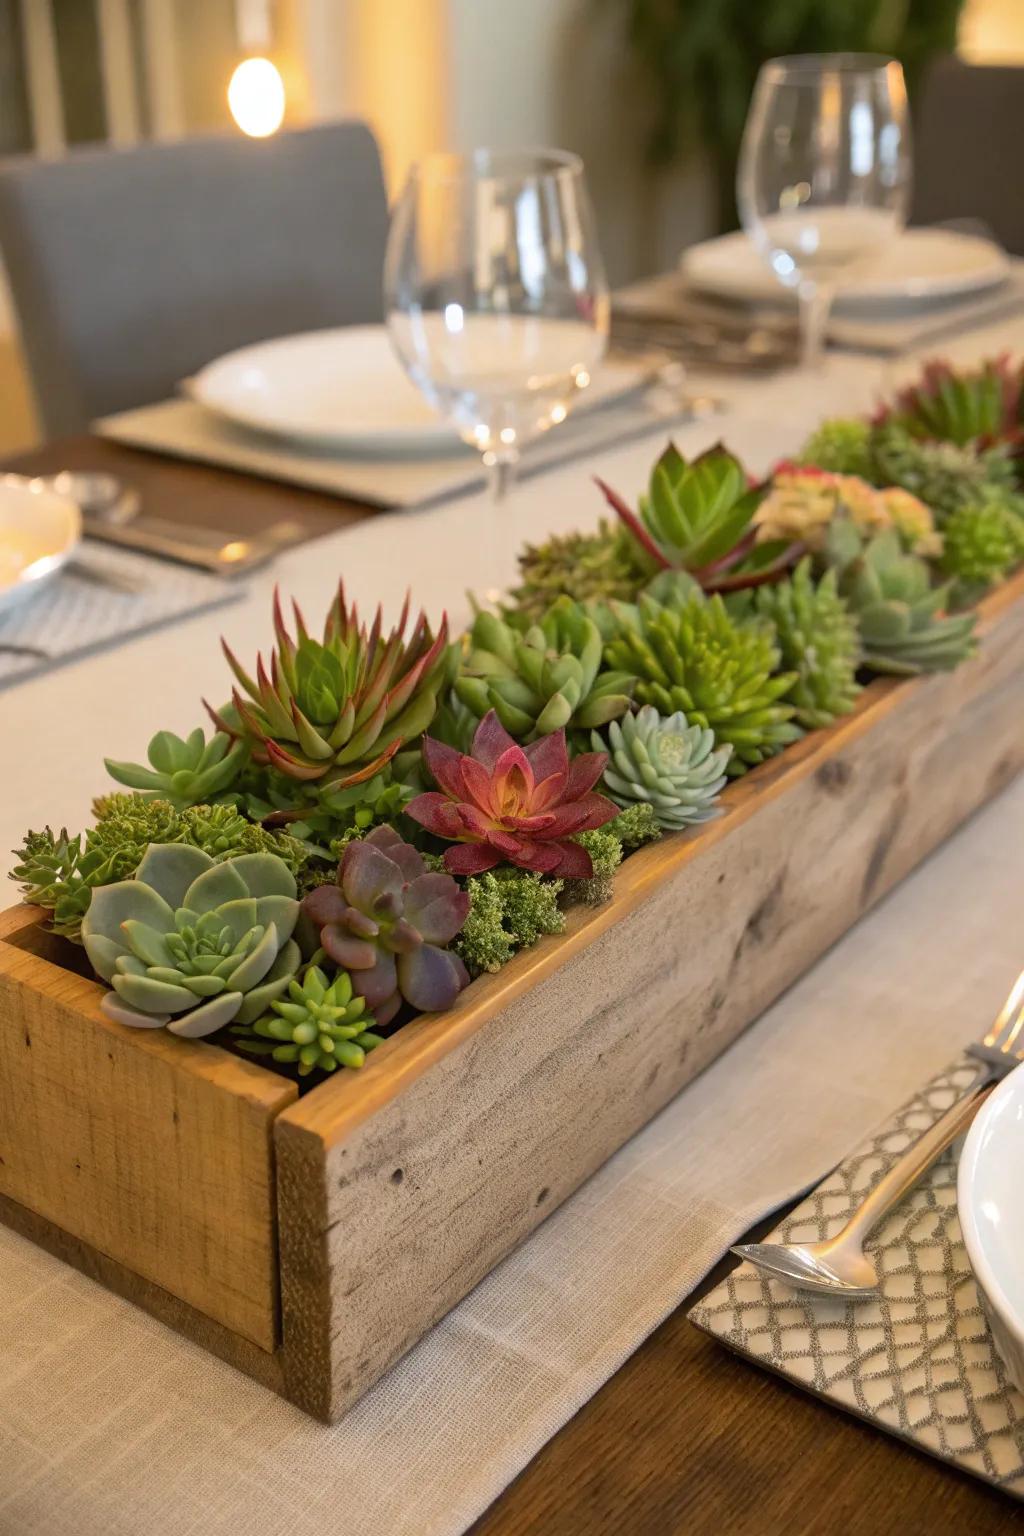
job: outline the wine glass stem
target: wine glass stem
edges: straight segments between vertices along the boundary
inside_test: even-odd
[[[520,456],[518,450],[513,448],[505,448],[500,453],[492,451],[484,460],[487,465],[489,482],[493,501],[498,504],[506,500],[516,480]]]
[[[820,366],[823,356],[826,327],[835,293],[835,285],[815,282],[801,285],[799,292],[800,318],[801,362],[804,367],[813,368]]]
[[[508,496],[515,482],[520,456],[517,448],[503,447],[500,452],[490,451],[484,456],[490,491],[490,504],[486,521],[488,584],[485,590],[486,600],[494,606],[499,603],[506,588],[513,584],[515,569],[515,551],[512,526],[507,505]]]

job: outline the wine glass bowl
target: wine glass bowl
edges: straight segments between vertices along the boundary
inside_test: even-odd
[[[414,166],[393,215],[385,264],[385,304],[388,330],[400,361],[425,396],[485,458],[497,492],[504,490],[524,444],[563,421],[590,380],[608,344],[609,300],[580,159],[554,150],[499,152],[478,150],[466,156],[437,154]]]
[[[906,92],[899,63],[875,54],[798,55],[769,61],[761,68],[747,119],[737,179],[737,196],[743,226],[782,285],[796,290],[800,303],[804,361],[813,363],[820,355],[825,325],[839,280],[881,252],[904,228],[910,181],[910,142]]]

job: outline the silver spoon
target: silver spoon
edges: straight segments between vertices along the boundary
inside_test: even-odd
[[[873,1265],[863,1251],[863,1243],[878,1222],[901,1201],[931,1164],[967,1127],[994,1084],[990,1080],[956,1102],[896,1163],[871,1191],[845,1226],[831,1239],[803,1244],[761,1243],[734,1245],[731,1251],[769,1275],[801,1289],[849,1300],[865,1299],[878,1295],[878,1278]]]

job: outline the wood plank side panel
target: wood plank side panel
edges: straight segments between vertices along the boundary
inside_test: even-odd
[[[868,730],[835,733],[836,750],[819,754],[813,772],[781,774],[752,814],[700,845],[633,907],[498,1012],[483,1019],[389,1098],[381,1086],[368,1119],[350,1112],[350,1096],[335,1099],[342,1134],[333,1135],[326,1095],[290,1109],[277,1122],[286,1380],[290,1395],[321,1418],[335,1418],[611,1154],[728,1045],[841,934],[1024,764],[1024,603],[991,614],[991,633],[979,656],[955,673],[898,691],[898,707],[881,707]]]
[[[102,987],[18,946],[17,924],[0,945],[0,1193],[91,1248],[267,1352],[274,1349],[278,1333],[278,1294],[272,1126],[275,1115],[297,1098],[294,1085],[205,1044],[178,1040],[159,1031],[133,1031],[107,1020],[98,1008]]]

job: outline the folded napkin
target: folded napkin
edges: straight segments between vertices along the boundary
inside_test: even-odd
[[[881,1281],[879,1298],[855,1303],[807,1294],[767,1277],[748,1262],[736,1269],[688,1315],[699,1327],[738,1351],[826,1400],[1017,1497],[1024,1498],[1024,1399],[1007,1379],[984,1317],[961,1235],[956,1208],[956,1157],[949,1151],[865,1244]],[[782,1242],[819,1241],[834,1235],[901,1154],[977,1081],[977,1063],[963,1058],[931,1081],[836,1170],[771,1235]]]
[[[38,593],[0,615],[0,688],[73,657],[202,610],[232,601],[242,594],[239,584],[151,557],[86,541],[76,551],[70,563]]]

